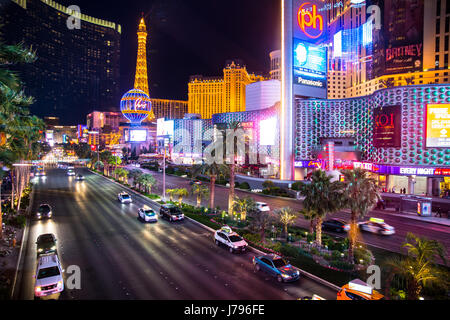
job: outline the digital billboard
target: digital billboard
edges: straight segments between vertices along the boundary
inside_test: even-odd
[[[327,20],[326,12],[323,11],[323,2],[316,0],[293,0],[293,34],[294,38],[311,43],[316,44],[323,43],[326,39]]]
[[[395,105],[393,106],[387,106],[375,108],[373,116],[374,121],[373,128],[373,144],[375,148],[384,147],[401,147],[401,105]]]
[[[143,129],[130,129],[129,137],[129,141],[132,142],[143,142],[147,140],[147,130]]]
[[[275,118],[268,118],[270,119],[261,120],[259,124],[260,128],[260,139],[259,141],[261,146],[272,146],[276,144],[276,133],[277,119]]]
[[[159,118],[161,119],[157,119],[157,136],[170,136],[172,137],[174,133],[174,121],[172,120],[166,120],[163,118]]]
[[[427,106],[426,119],[426,147],[450,147],[450,104],[430,104]]]
[[[299,39],[294,38],[293,52],[293,60],[294,84],[304,85],[321,88],[326,88],[327,70],[327,57],[326,48],[305,42]]]

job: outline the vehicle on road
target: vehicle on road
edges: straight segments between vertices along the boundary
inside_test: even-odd
[[[57,240],[54,234],[49,233],[47,234],[43,234],[39,235],[36,242],[37,248],[37,255],[52,253],[57,253],[57,248],[56,244]]]
[[[347,284],[343,286],[337,294],[337,300],[384,300],[384,296],[375,290],[360,279],[356,279],[351,281]]]
[[[300,277],[300,272],[296,269],[286,260],[279,256],[275,254],[267,254],[269,255],[258,256],[260,257],[253,256],[253,264],[256,272],[261,270],[276,278],[278,282],[289,282],[298,280]]]
[[[202,181],[201,181],[197,179],[193,179],[195,180],[191,180],[189,183],[189,185],[194,185],[194,184],[198,185],[202,185]]]
[[[37,219],[50,218],[52,217],[52,207],[48,204],[41,204],[38,208],[37,212],[36,213],[36,217]]]
[[[391,235],[395,234],[395,228],[385,223],[383,219],[374,218],[370,218],[370,220],[363,222],[358,223],[359,228],[363,231],[384,235]]]
[[[256,202],[256,206],[257,210],[261,212],[270,211],[270,208],[268,204],[263,202]]]
[[[322,224],[322,229],[324,230],[337,232],[344,233],[349,231],[350,229],[350,225],[343,220],[339,219],[331,219],[324,221]]]
[[[228,226],[225,226],[215,232],[214,237],[216,245],[223,245],[227,247],[230,253],[239,252],[245,252],[248,246],[248,243]]]
[[[46,172],[42,170],[40,172],[39,170],[36,174],[36,176],[46,177],[44,176],[46,176]]]
[[[75,176],[75,172],[72,170],[68,170],[67,173],[68,176]]]
[[[154,210],[147,206],[142,207],[144,208],[139,208],[138,212],[138,216],[142,221],[149,222],[157,222],[158,220],[158,218],[156,213]]]
[[[172,204],[165,204],[161,206],[160,211],[160,217],[168,219],[170,222],[175,221],[184,220],[184,215],[179,207],[176,206]]]
[[[131,197],[128,193],[124,192],[122,192],[118,194],[118,200],[122,203],[130,203],[132,202],[132,198]]]
[[[81,181],[85,179],[83,175],[79,174],[76,176],[76,180]]]
[[[63,273],[58,256],[54,253],[51,254],[41,255],[38,260],[36,272],[35,277],[35,284],[34,291],[36,297],[41,297],[50,295],[62,292],[64,289],[64,283],[62,275]]]

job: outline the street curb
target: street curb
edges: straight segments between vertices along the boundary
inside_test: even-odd
[[[27,209],[26,215],[27,215],[26,223],[22,236],[21,243],[21,247],[19,251],[18,261],[17,262],[15,274],[11,288],[10,299],[13,301],[16,290],[15,290],[19,273],[19,266],[23,266],[23,261],[22,257],[23,249],[27,245],[28,241],[28,236],[26,237],[24,236],[28,233],[31,221],[30,214],[31,209],[34,201],[35,188],[33,188],[30,197],[29,205]]]
[[[341,288],[325,280],[305,271],[299,268],[295,267],[299,272],[305,276],[330,288],[334,290],[339,291]],[[197,225],[213,233],[217,230],[215,230],[185,215],[185,218]],[[150,199],[125,186],[115,181],[88,169],[89,170],[95,174],[103,177],[123,187],[128,189],[150,201],[154,202]],[[249,245],[250,250],[260,255],[264,255],[267,254],[257,249],[250,246]],[[155,202],[156,203],[155,204],[160,206],[160,204]]]

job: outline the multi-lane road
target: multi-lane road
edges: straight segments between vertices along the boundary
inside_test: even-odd
[[[122,204],[117,201],[117,194],[124,188],[84,169],[75,169],[87,178],[80,182],[66,175],[65,169],[47,170],[47,178],[36,181],[33,211],[42,203],[48,203],[53,207],[54,215],[51,220],[31,222],[23,254],[23,262],[15,290],[17,299],[34,299],[34,276],[36,264],[36,240],[39,234],[54,233],[58,240],[58,251],[63,268],[67,270],[70,265],[80,266],[81,274],[81,289],[66,289],[59,295],[52,297],[59,299],[229,299],[237,300],[244,299],[270,300],[291,299],[317,294],[327,299],[335,299],[336,291],[305,277],[294,283],[281,284],[263,273],[255,273],[251,261],[254,253],[230,254],[227,250],[215,246],[211,232],[188,220],[173,224],[162,219],[153,224],[145,224],[137,219],[137,209],[145,204],[157,209],[156,205],[147,199],[133,194],[133,204]]]
[[[417,220],[411,219],[406,216],[397,215],[392,212],[374,210],[366,217],[360,220],[366,220],[370,217],[381,218],[388,224],[394,226],[396,230],[396,234],[391,236],[383,236],[367,233],[363,233],[359,234],[359,240],[364,243],[391,251],[405,253],[402,245],[408,232],[411,232],[417,235],[440,241],[446,248],[450,248],[450,227]],[[297,200],[268,197],[237,190],[235,194],[239,197],[251,197],[256,201],[269,203],[271,210],[284,207],[290,207],[298,211],[302,209],[302,202]],[[228,205],[228,188],[216,184],[215,201],[215,205],[225,210]],[[181,177],[166,175],[166,188],[186,188],[190,191],[189,180]],[[153,191],[157,193],[161,194],[162,190],[162,173],[152,172],[158,182]],[[329,217],[338,218],[348,221],[350,217],[349,212],[339,212]],[[296,225],[309,229],[310,222],[301,217],[297,220]],[[190,196],[185,200],[192,204],[196,203],[195,196]],[[203,205],[208,206],[209,199],[203,199]],[[337,236],[347,236],[345,235],[332,233]],[[448,250],[448,256],[450,259],[450,250]]]

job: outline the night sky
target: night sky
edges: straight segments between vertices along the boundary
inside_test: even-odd
[[[281,6],[279,0],[144,0],[115,1],[105,0],[59,0],[58,2],[66,6],[74,4],[79,6],[82,13],[121,24],[122,28],[121,49],[121,79],[120,84],[121,94],[133,88],[137,47],[137,28],[142,12],[146,15],[147,29],[149,33],[147,54],[148,58],[150,96],[156,98],[187,100],[188,80],[191,75],[220,76],[226,60],[236,58],[241,59],[250,72],[268,73],[270,64],[269,52],[280,47],[280,22]]]

